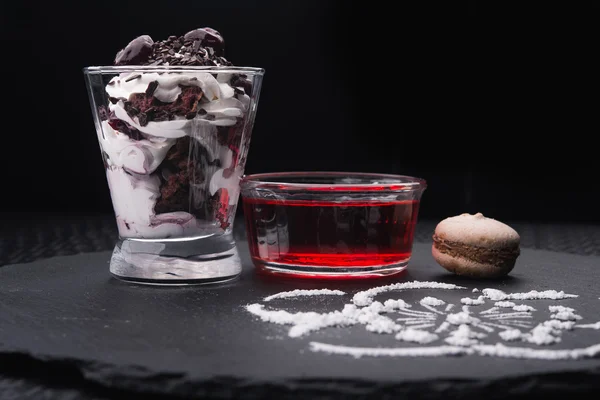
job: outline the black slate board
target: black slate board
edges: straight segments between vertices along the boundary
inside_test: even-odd
[[[357,291],[385,284],[414,280],[432,280],[480,288],[493,287],[509,292],[554,289],[581,295],[578,299],[525,302],[540,310],[536,320],[548,320],[547,306],[557,304],[573,307],[585,318],[580,323],[600,322],[600,269],[600,258],[524,249],[512,276],[499,281],[473,281],[449,275],[432,261],[429,245],[416,244],[409,269],[398,278],[357,282],[335,282],[271,279],[256,275],[249,260],[245,242],[238,241],[245,271],[237,281],[217,286],[165,287],[141,286],[117,281],[108,274],[109,252],[60,257],[0,268],[0,373],[49,375],[66,385],[92,385],[104,392],[159,394],[189,397],[208,395],[215,397],[260,398],[267,394],[286,398],[301,395],[313,398],[395,394],[444,397],[455,392],[464,397],[501,397],[507,394],[578,392],[600,388],[600,359],[569,361],[542,361],[503,359],[475,356],[429,358],[360,358],[311,352],[307,343],[311,341],[368,347],[414,346],[396,341],[392,336],[367,333],[362,325],[347,329],[331,328],[295,340],[286,336],[288,327],[261,322],[247,312],[242,305],[261,301],[266,296],[287,290],[325,288],[344,290],[351,295],[285,300],[269,303],[290,311],[330,311],[341,308]],[[401,298],[413,304],[425,296],[435,296],[458,305],[462,297],[477,297],[470,291],[414,290],[392,293],[381,298]],[[600,330],[582,329],[563,334],[563,342],[546,348],[577,348],[600,343]],[[487,343],[501,341],[491,335]]]

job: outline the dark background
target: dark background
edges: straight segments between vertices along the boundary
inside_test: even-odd
[[[479,212],[503,220],[599,223],[597,171],[598,99],[598,54],[600,7],[593,1],[524,7],[523,2],[489,1],[421,2],[408,8],[402,2],[310,0],[301,1],[192,0],[180,1],[65,2],[1,2],[2,84],[2,208],[5,212],[90,213],[111,213],[111,205],[82,74],[83,66],[111,64],[116,52],[136,36],[146,33],[158,40],[209,25],[225,36],[227,58],[237,65],[264,67],[266,72],[246,173],[294,170],[342,170],[408,174],[426,178],[429,186],[423,197],[422,218],[439,218],[464,212]]]

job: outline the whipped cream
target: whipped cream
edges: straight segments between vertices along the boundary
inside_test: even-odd
[[[128,171],[139,174],[149,174],[155,171],[156,169],[164,159],[168,151],[175,142],[174,140],[165,140],[153,141],[146,139],[138,141],[132,140],[126,135],[115,130],[109,125],[107,121],[102,121],[102,135],[99,131],[99,139],[102,145],[102,148],[109,158],[108,163],[114,166],[123,168]]]

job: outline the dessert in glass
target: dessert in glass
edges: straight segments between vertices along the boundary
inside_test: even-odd
[[[415,227],[417,222],[421,196],[426,188],[426,182],[422,179],[406,176],[363,173],[323,172],[292,172],[250,175],[243,178],[241,185],[249,248],[254,263],[258,270],[265,273],[295,277],[348,279],[353,278],[372,278],[394,275],[405,269],[411,257]]]
[[[208,283],[232,279],[240,273],[241,266],[232,234],[232,228],[239,195],[239,183],[243,174],[259,98],[264,70],[258,68],[236,67],[224,58],[224,42],[220,33],[210,28],[201,28],[157,42],[147,35],[136,38],[117,54],[113,66],[88,67],[84,69],[90,101],[119,233],[119,237],[110,262],[110,272],[121,279],[145,283],[172,284]]]

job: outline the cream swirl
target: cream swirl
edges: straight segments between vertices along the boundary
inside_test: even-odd
[[[175,142],[173,139],[167,140],[152,141],[147,139],[137,141],[133,140],[126,135],[113,129],[107,121],[103,121],[101,125],[101,132],[97,132],[102,148],[109,158],[108,163],[138,174],[148,174],[154,172],[164,159],[168,151]]]
[[[120,237],[161,238],[197,233],[200,226],[194,216],[186,212],[177,212],[154,215],[153,209],[156,201],[160,194],[159,188],[160,180],[156,175],[144,176],[139,176],[128,174],[121,168],[110,166],[107,170],[107,178],[110,189]]]

